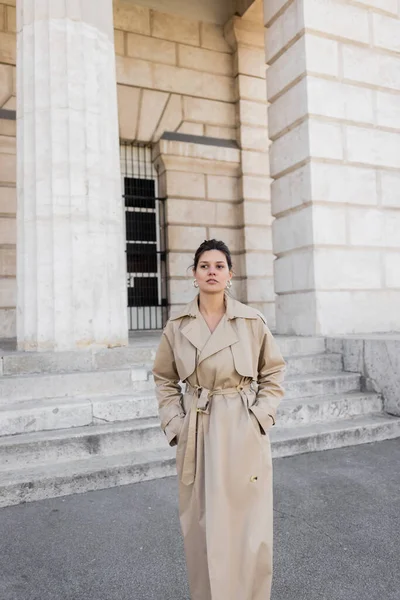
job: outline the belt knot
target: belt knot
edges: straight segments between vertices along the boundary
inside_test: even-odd
[[[239,393],[245,402],[245,394],[244,389],[251,389],[251,384],[240,384],[234,387],[228,388],[221,388],[210,390],[198,385],[193,386],[187,382],[185,391],[193,396],[193,400],[190,411],[187,440],[181,480],[184,485],[189,485],[194,484],[196,468],[197,427],[198,414],[209,415],[213,396],[220,395]]]

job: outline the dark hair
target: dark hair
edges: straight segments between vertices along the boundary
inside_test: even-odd
[[[222,241],[212,239],[210,240],[206,240],[200,245],[195,254],[193,266],[193,269],[196,270],[200,259],[203,253],[212,250],[217,250],[221,252],[225,255],[229,269],[232,270],[232,259],[230,251],[226,244]]]

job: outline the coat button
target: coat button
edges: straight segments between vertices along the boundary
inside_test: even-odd
[[[254,475],[253,474],[250,478],[250,482],[255,483],[253,482],[257,482],[258,478],[258,476]]]

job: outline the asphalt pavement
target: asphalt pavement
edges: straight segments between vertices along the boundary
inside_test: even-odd
[[[177,506],[177,483],[175,477],[0,509],[0,600],[189,600]],[[272,600],[400,600],[400,439],[274,460],[275,528],[275,567]]]

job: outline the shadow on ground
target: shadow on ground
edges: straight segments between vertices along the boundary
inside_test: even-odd
[[[177,510],[176,479],[171,478],[162,480],[0,509],[0,600],[189,600]],[[400,439],[275,460],[275,574],[272,600],[399,600],[400,580]]]

